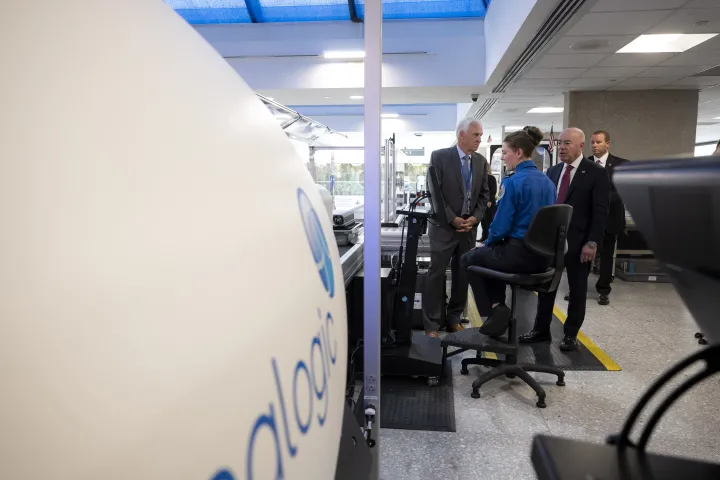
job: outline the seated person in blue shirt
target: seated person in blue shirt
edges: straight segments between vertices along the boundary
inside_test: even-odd
[[[506,136],[502,145],[502,158],[508,171],[516,171],[502,181],[496,215],[489,229],[489,235],[484,246],[472,250],[461,256],[461,268],[466,269],[470,266],[479,266],[510,273],[539,273],[549,268],[549,259],[530,251],[523,242],[524,236],[537,211],[544,206],[554,205],[556,200],[556,187],[548,177],[536,167],[531,158],[535,149],[534,141],[523,130]],[[511,314],[510,310],[505,304],[506,284],[501,281],[470,275],[469,280],[480,315],[484,323],[479,332],[492,336],[500,336],[508,329]]]

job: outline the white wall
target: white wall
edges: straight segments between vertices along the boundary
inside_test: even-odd
[[[490,5],[485,20],[485,35],[487,40],[485,44],[485,83],[489,79],[508,49],[536,4],[536,0],[495,0]]]

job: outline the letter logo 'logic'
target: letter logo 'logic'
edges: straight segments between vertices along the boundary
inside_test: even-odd
[[[317,212],[313,207],[308,196],[302,189],[298,189],[298,199],[299,207],[309,245],[322,282],[330,297],[333,298],[335,285],[333,268],[327,241],[324,234]]]

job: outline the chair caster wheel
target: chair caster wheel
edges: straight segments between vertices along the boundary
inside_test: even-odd
[[[371,439],[370,438],[367,442],[367,444],[369,448],[373,448],[376,444],[375,440]]]
[[[427,380],[427,385],[431,387],[437,386],[439,382],[439,377],[428,377]]]
[[[475,399],[480,398],[480,393],[475,391],[474,391],[471,393],[471,397]]]
[[[564,379],[559,379],[556,383],[557,386],[564,386],[566,385],[564,381]]]
[[[700,332],[696,332],[694,336],[699,339],[699,338],[703,338],[704,336],[704,334]]]
[[[540,408],[546,408],[546,404],[544,400],[545,399],[540,399],[542,400],[538,400],[538,402],[536,404],[537,407]]]
[[[698,344],[703,345],[707,345],[708,343],[708,341],[703,337],[702,337],[698,339]]]
[[[516,375],[512,374],[506,374],[506,378],[508,379],[512,379],[516,378]]]
[[[469,373],[469,371],[465,368],[461,368],[460,373],[463,375],[468,375]]]

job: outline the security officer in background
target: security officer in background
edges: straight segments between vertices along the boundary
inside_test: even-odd
[[[471,266],[479,266],[510,273],[538,273],[546,270],[549,265],[549,259],[533,252],[526,247],[523,240],[526,232],[535,215],[540,208],[555,204],[556,198],[556,188],[552,182],[531,160],[536,145],[526,132],[521,131],[507,135],[502,146],[502,158],[508,171],[515,170],[514,174],[504,179],[500,191],[496,217],[490,226],[488,238],[484,246],[471,250],[461,257],[461,267],[465,270]],[[483,320],[483,325],[480,329],[481,333],[492,336],[500,336],[508,329],[511,313],[505,302],[506,283],[473,275],[469,279],[479,312]]]

